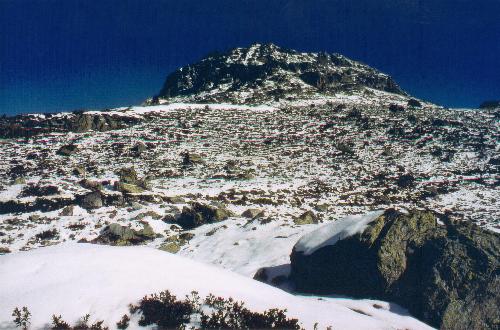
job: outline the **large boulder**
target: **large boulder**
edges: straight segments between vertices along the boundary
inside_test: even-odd
[[[307,211],[297,217],[293,220],[296,225],[301,225],[318,223],[318,220],[315,214],[311,211]]]
[[[94,191],[79,197],[78,199],[80,207],[87,209],[96,209],[100,208],[104,206],[101,192],[97,191]]]
[[[118,176],[120,177],[120,181],[123,183],[137,185],[140,181],[138,177],[137,173],[133,167],[127,168],[129,167],[121,168],[118,172]]]
[[[383,299],[396,302],[409,309],[412,314],[434,326],[444,329],[498,329],[500,322],[499,306],[500,302],[500,235],[490,232],[468,223],[453,223],[444,217],[439,220],[436,214],[426,211],[412,211],[405,213],[392,210],[360,216],[353,216],[331,223],[302,237],[293,249],[291,257],[291,279],[299,292],[326,294],[342,294],[358,297]]]
[[[135,230],[131,228],[119,225],[119,224],[114,223],[107,226],[103,229],[98,237],[92,241],[92,243],[99,244],[114,245],[121,246],[136,245],[143,244],[147,242],[155,239],[156,235],[151,227],[148,223],[143,223],[143,229],[139,230]]]
[[[217,206],[207,205],[199,203],[194,203],[189,207],[184,207],[181,214],[174,221],[185,229],[191,229],[202,225],[208,223],[212,223],[221,221],[225,220],[233,215],[231,211],[222,206]]]

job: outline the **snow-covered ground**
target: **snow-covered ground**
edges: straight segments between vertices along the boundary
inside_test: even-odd
[[[41,329],[45,327],[53,314],[60,315],[69,322],[75,322],[85,314],[90,313],[93,320],[105,320],[107,325],[113,328],[122,315],[128,313],[128,304],[135,303],[146,294],[168,290],[180,298],[194,290],[202,296],[212,293],[224,297],[231,297],[244,302],[252,311],[263,311],[270,308],[283,308],[288,310],[288,316],[298,318],[305,329],[312,329],[316,321],[321,329],[331,326],[335,329],[430,329],[426,325],[410,317],[399,307],[379,301],[292,295],[281,290],[237,274],[179,256],[146,247],[114,247],[85,244],[68,243],[0,257],[0,329],[14,329],[11,315],[13,308],[25,306],[32,312],[31,329]],[[138,328],[134,318],[130,329]]]

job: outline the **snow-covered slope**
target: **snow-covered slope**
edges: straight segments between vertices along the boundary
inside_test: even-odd
[[[295,296],[257,281],[185,258],[146,247],[112,247],[73,243],[0,257],[0,330],[13,328],[11,313],[15,307],[27,306],[32,314],[31,329],[42,329],[53,314],[62,315],[67,321],[75,321],[89,312],[93,318],[106,320],[107,325],[113,328],[122,315],[128,313],[128,304],[135,303],[146,294],[167,290],[181,297],[196,289],[202,296],[210,293],[243,301],[251,310],[258,311],[276,307],[287,309],[290,317],[298,318],[306,329],[311,329],[317,321],[321,329],[331,325],[335,329],[429,329],[426,325],[404,314],[402,310],[383,302],[364,300],[353,301],[340,298],[324,298]],[[130,330],[136,327],[133,323]]]

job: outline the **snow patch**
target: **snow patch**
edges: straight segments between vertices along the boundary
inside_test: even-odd
[[[298,241],[294,247],[296,252],[301,252],[305,255],[309,255],[326,246],[334,245],[340,240],[347,238],[364,231],[368,225],[370,223],[384,213],[384,211],[380,210],[378,211],[374,211],[361,215],[351,215],[321,227],[305,235]]]

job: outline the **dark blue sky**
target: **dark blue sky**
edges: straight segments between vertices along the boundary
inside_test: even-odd
[[[246,46],[254,42],[273,42],[283,47],[306,51],[322,51],[337,52],[366,63],[392,75],[403,88],[418,97],[448,106],[477,106],[483,99],[500,99],[500,0],[241,0],[213,1],[105,0],[85,1],[63,0],[0,0],[0,113],[36,112],[108,107],[137,104],[158,92],[167,74],[178,67],[196,61],[213,50],[224,50],[237,46]]]

